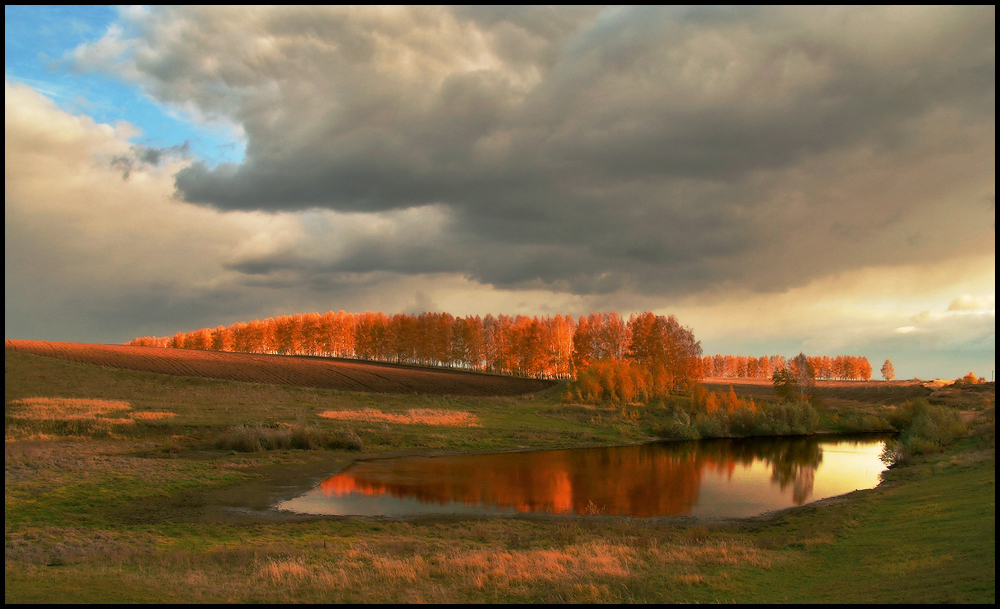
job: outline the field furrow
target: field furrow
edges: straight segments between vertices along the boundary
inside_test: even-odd
[[[189,376],[251,382],[381,393],[483,396],[508,396],[536,392],[551,386],[552,381],[443,369],[433,369],[321,357],[234,353],[148,347],[21,340],[5,340],[5,350],[66,360],[86,364],[180,376]]]

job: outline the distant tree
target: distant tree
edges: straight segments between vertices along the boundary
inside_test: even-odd
[[[324,341],[331,355],[342,357],[354,356],[355,342],[354,332],[355,324],[355,316],[342,311],[335,313],[329,312],[323,316],[323,325],[324,331],[327,335]]]
[[[714,414],[715,412],[719,410],[719,404],[718,395],[715,391],[708,394],[705,400],[705,412],[710,415]]]
[[[770,378],[772,373],[772,363],[770,358],[766,356],[761,356],[758,358],[757,373],[757,378]]]
[[[202,329],[186,334],[184,347],[189,349],[202,350],[209,350],[212,344],[212,340],[211,331],[207,329]]]
[[[228,328],[221,325],[211,332],[211,349],[215,351],[230,351],[232,346],[232,341],[231,334]]]
[[[726,356],[721,354],[716,354],[713,358],[713,376],[722,377],[726,376]]]
[[[857,370],[857,377],[859,380],[870,381],[872,374],[872,367],[867,357],[861,356],[857,360],[856,370]]]
[[[724,401],[725,407],[728,412],[733,412],[739,408],[740,404],[738,397],[735,392],[732,386],[730,386],[728,394],[725,395]]]
[[[488,369],[495,372],[508,373],[512,371],[511,363],[514,355],[513,332],[514,318],[503,314],[496,317],[489,314],[483,319],[483,332],[485,348],[485,357]]]
[[[182,332],[178,332],[173,336],[169,345],[172,348],[176,348],[180,349],[185,347],[185,334]]]
[[[557,315],[554,319],[548,320],[550,340],[548,349],[552,368],[551,373],[558,378],[569,378],[572,374],[572,358],[576,325],[575,321],[569,315],[563,316]]]
[[[306,354],[313,355],[327,354],[329,351],[324,342],[325,334],[322,327],[322,319],[319,313],[313,312],[301,316],[301,337],[300,350]]]
[[[881,372],[884,380],[889,381],[893,380],[895,377],[895,372],[894,367],[890,359],[886,359],[884,363],[881,368]]]
[[[581,316],[575,328],[573,339],[573,348],[572,361],[574,373],[575,374],[589,367],[594,358],[593,340],[594,334],[589,318],[585,316]]]
[[[813,362],[806,356],[801,353],[789,362],[789,370],[796,380],[800,393],[804,396],[810,394],[815,385],[816,375],[816,370]]]
[[[453,323],[452,360],[467,368],[478,370],[482,368],[484,358],[483,321],[479,316],[471,317],[464,318],[456,318]]]
[[[773,371],[772,379],[773,387],[775,392],[780,398],[788,400],[795,400],[797,396],[798,385],[795,376],[786,367]]]
[[[519,314],[515,319],[512,331],[512,339],[514,344],[512,362],[514,371],[519,374],[524,374],[537,377],[544,375],[547,365],[547,355],[545,330],[544,326],[536,316],[531,318]]]
[[[427,355],[429,351],[428,336],[426,332],[421,332],[417,324],[426,326],[426,316],[421,321],[415,316],[399,313],[390,317],[385,338],[391,359],[397,363],[415,363],[419,359],[421,363],[429,363]]]
[[[786,368],[775,370],[772,376],[773,387],[778,396],[788,400],[807,401],[814,392],[816,375],[815,367],[810,362],[808,357],[802,353],[788,361]]]
[[[596,335],[595,340],[598,353],[595,357],[599,359],[621,359],[625,356],[629,339],[628,330],[625,322],[617,312],[591,314],[591,320],[592,328]],[[598,317],[595,323],[594,317]]]
[[[970,372],[966,375],[955,382],[970,384],[977,384],[981,382],[981,379],[977,378],[974,372]]]
[[[680,387],[688,388],[701,378],[701,346],[690,329],[681,326],[673,315],[667,317],[657,316],[650,312],[631,315],[628,323],[629,339],[627,357],[639,364],[662,370],[663,380],[670,390]]]

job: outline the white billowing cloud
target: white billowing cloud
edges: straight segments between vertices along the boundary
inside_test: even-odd
[[[113,332],[95,332],[94,326],[138,319],[155,320],[157,315],[176,321],[201,286],[218,286],[222,280],[216,258],[243,239],[242,223],[255,214],[235,214],[224,220],[215,212],[183,203],[173,198],[173,175],[182,165],[178,159],[161,160],[160,166],[136,164],[125,181],[119,159],[136,158],[126,138],[135,134],[134,127],[97,124],[87,117],[68,115],[28,86],[5,83],[5,328],[7,335],[42,337],[90,336],[115,337]]]
[[[948,311],[974,311],[987,310],[995,312],[995,294],[979,296],[974,296],[969,294],[965,294],[951,301],[948,307]]]
[[[5,83],[5,335],[20,338],[121,342],[138,335],[169,335],[176,331],[286,313],[328,309],[403,311],[430,305],[459,314],[512,313],[561,313],[579,308],[572,297],[545,290],[501,292],[454,274],[418,272],[407,266],[426,264],[423,254],[437,241],[446,238],[450,220],[445,210],[434,206],[367,214],[315,210],[303,213],[219,212],[175,199],[172,174],[189,161],[164,155],[156,165],[142,162],[149,157],[126,140],[137,132],[125,122],[114,127],[66,113],[28,86]],[[373,258],[395,255],[397,271],[384,271],[360,254],[363,250]],[[122,157],[132,161],[127,179],[123,179]],[[351,267],[351,271],[328,271],[338,265]]]
[[[187,160],[165,157],[156,165],[145,163],[126,138],[135,134],[134,128],[124,123],[115,127],[96,123],[87,117],[68,115],[28,86],[5,83],[5,332],[8,337],[122,341],[139,334],[171,333],[178,330],[272,314],[275,308],[298,310],[298,306],[316,306],[318,300],[308,285],[283,285],[267,290],[247,280],[248,274],[231,268],[259,256],[318,247],[324,242],[310,219],[291,214],[268,214],[260,212],[221,213],[174,199],[173,175]],[[379,231],[393,231],[392,222],[371,228],[367,237],[377,240]],[[122,158],[132,163],[127,179],[123,179]]]

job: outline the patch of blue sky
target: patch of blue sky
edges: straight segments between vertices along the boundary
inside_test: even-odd
[[[80,44],[98,40],[118,18],[118,10],[113,7],[91,6],[7,6],[5,10],[5,80],[30,86],[49,98],[69,113],[86,115],[101,123],[114,124],[120,121],[131,123],[142,132],[131,140],[146,147],[165,148],[186,146],[188,153],[211,166],[223,163],[241,163],[246,146],[232,126],[194,121],[181,110],[165,106],[144,93],[139,86],[105,73],[76,71],[65,57]]]

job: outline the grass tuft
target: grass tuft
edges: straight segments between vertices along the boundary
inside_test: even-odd
[[[271,450],[303,449],[307,450],[324,449],[338,449],[359,450],[363,449],[363,442],[356,432],[350,429],[332,432],[313,427],[298,425],[286,425],[270,426],[258,423],[231,426],[213,442],[213,447],[240,452],[255,452]]]
[[[408,409],[405,414],[389,413],[371,408],[366,408],[361,410],[330,410],[319,413],[320,417],[336,420],[389,423],[418,424],[436,426],[475,427],[481,427],[476,416],[466,412],[436,409]]]

